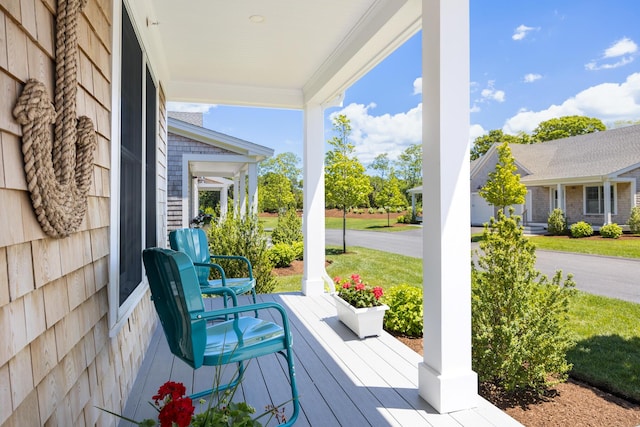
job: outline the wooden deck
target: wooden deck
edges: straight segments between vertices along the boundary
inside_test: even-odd
[[[486,426],[520,426],[520,424],[480,397],[477,408],[443,415],[439,414],[417,394],[418,365],[422,357],[388,334],[361,340],[336,319],[334,301],[327,295],[308,297],[297,294],[258,295],[262,301],[275,301],[286,307],[292,327],[296,374],[302,408],[296,426],[463,426],[481,427]],[[195,372],[184,363],[171,355],[162,331],[158,326],[125,409],[124,416],[137,420],[158,416],[148,403],[161,384],[170,379],[184,383],[189,393],[210,387],[213,375],[211,368],[201,368]],[[288,400],[290,395],[286,374],[286,364],[283,358],[273,355],[251,361],[237,398],[244,399],[260,412],[268,404],[279,404]],[[286,414],[291,414],[291,406],[285,408]],[[122,421],[121,426],[131,425]]]

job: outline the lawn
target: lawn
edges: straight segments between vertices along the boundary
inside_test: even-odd
[[[385,214],[379,214],[374,217],[352,218],[347,218],[347,229],[356,230],[379,231],[387,232],[404,231],[413,226],[412,225],[404,224],[397,224],[396,219],[392,217],[389,221],[390,226],[387,226],[387,218]],[[342,229],[342,218],[334,217],[325,217],[325,227],[328,229]],[[260,216],[259,220],[265,229],[273,229],[277,224],[277,217],[270,216],[270,217]]]
[[[622,396],[635,400],[640,402],[640,330],[638,323],[640,316],[640,305],[615,299],[578,292],[570,307],[570,328],[577,345],[567,354],[568,359],[573,365],[572,376]],[[386,289],[399,284],[408,284],[418,286],[422,283],[422,260],[354,246],[344,255],[339,248],[329,247],[325,258],[331,262],[327,267],[327,272],[331,277],[340,276],[345,277],[357,272],[365,281],[372,285],[381,286]],[[302,275],[278,277],[279,284],[275,292],[299,291]]]

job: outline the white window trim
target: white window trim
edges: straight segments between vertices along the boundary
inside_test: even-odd
[[[600,216],[605,214],[605,212],[595,213],[591,213],[587,212],[587,198],[586,193],[588,188],[594,187],[603,188],[602,196],[604,199],[604,185],[607,184],[612,187],[611,197],[613,198],[613,210],[611,211],[611,215],[617,215],[618,202],[617,191],[617,182],[608,182],[606,183],[599,183],[587,184],[583,185],[583,214],[586,216]]]

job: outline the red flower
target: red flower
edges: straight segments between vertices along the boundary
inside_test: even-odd
[[[180,398],[185,395],[186,391],[185,386],[181,383],[167,381],[158,389],[158,394],[152,397],[155,401],[157,405],[159,401],[166,399],[166,397],[170,397],[170,399],[175,400]]]
[[[342,286],[343,289],[349,289],[350,287],[350,283],[346,282],[348,283],[344,283]]]
[[[357,291],[364,290],[365,288],[365,284],[361,283],[358,283],[355,288]]]
[[[383,289],[380,287],[374,287],[373,290],[374,298],[375,296],[376,300],[380,299],[382,297],[383,293]]]
[[[340,283],[342,279],[338,276],[336,276],[333,280],[335,281],[333,282],[337,284]]]
[[[361,282],[361,278],[360,275],[356,274],[352,274],[351,277],[351,278],[354,282],[359,283]]]
[[[182,397],[174,400],[171,400],[163,407],[158,416],[161,427],[173,427],[173,422],[179,427],[188,427],[191,422],[193,413],[195,409],[190,398],[188,397]]]

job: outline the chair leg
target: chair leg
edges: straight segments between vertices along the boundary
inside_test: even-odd
[[[210,396],[214,393],[224,391],[228,389],[237,387],[242,380],[244,375],[245,369],[243,362],[239,362],[237,374],[233,380],[228,383],[223,385],[219,385],[215,388],[204,390],[193,394],[189,396],[194,402],[201,398],[206,396]],[[219,367],[215,368],[218,369]]]

